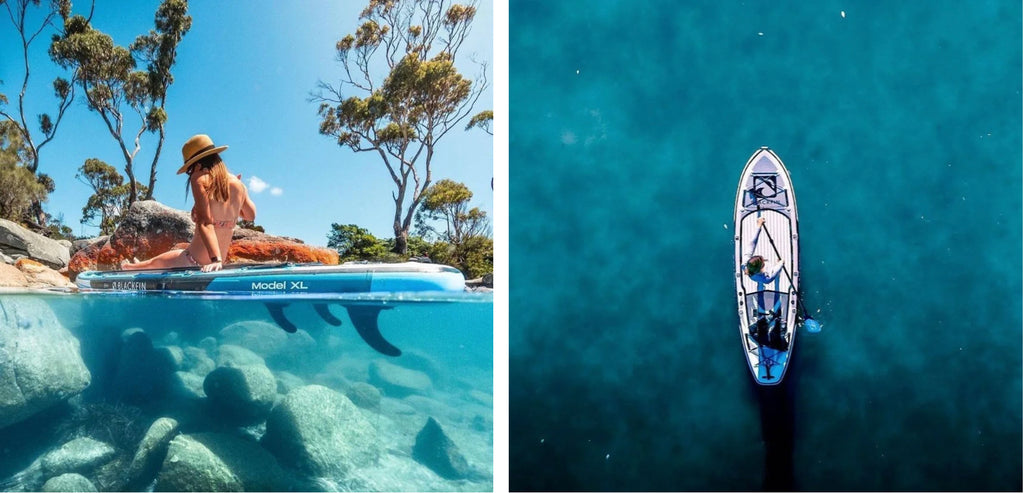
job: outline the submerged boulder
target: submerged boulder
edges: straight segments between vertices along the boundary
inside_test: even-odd
[[[390,395],[398,397],[414,394],[421,394],[428,393],[432,388],[432,381],[428,375],[422,372],[405,368],[383,360],[377,360],[370,364],[369,375],[372,381]]]
[[[165,395],[175,369],[175,364],[169,352],[154,347],[151,338],[141,329],[128,329],[123,334],[119,360],[111,388],[114,397],[122,401],[139,405],[151,404]]]
[[[290,477],[280,466],[274,457],[256,443],[239,437],[222,433],[199,433],[188,435],[179,435],[171,440],[155,486],[155,491],[286,491],[290,489]]]
[[[88,473],[110,460],[116,452],[112,446],[89,437],[79,437],[44,455],[40,463],[42,471],[51,475],[58,475],[66,473]]]
[[[82,358],[79,341],[61,324],[48,304],[39,297],[0,297],[0,428],[22,421],[38,412],[78,394],[91,383],[91,375]]]
[[[261,365],[247,365],[237,367],[221,366],[206,375],[203,387],[211,405],[225,418],[231,421],[238,421],[246,424],[261,421],[269,413],[277,395],[277,380],[269,369]]]
[[[42,485],[41,492],[96,492],[98,491],[94,484],[88,478],[76,473],[66,473],[49,479]]]
[[[284,464],[313,476],[343,477],[355,469],[375,463],[379,458],[381,450],[376,430],[349,399],[340,393],[319,385],[309,385],[292,390],[273,410],[268,418],[262,444]]]
[[[412,455],[415,460],[428,467],[442,477],[453,480],[464,479],[468,477],[471,471],[466,460],[457,447],[445,433],[437,421],[430,417],[425,425],[417,435]]]
[[[165,455],[170,442],[177,433],[179,428],[178,422],[172,418],[164,417],[158,419],[151,425],[140,443],[136,452],[125,473],[129,488],[136,490],[142,489],[154,478]]]

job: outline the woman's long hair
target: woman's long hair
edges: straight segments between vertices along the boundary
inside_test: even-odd
[[[199,168],[209,170],[212,181],[207,190],[207,196],[212,199],[223,202],[226,202],[229,198],[230,175],[226,166],[218,154],[212,154],[199,160],[187,169],[190,177],[195,170]],[[186,185],[186,196],[188,195],[191,181],[189,178]]]

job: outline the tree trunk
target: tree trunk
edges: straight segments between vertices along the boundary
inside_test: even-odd
[[[157,171],[157,165],[160,154],[161,154],[162,146],[165,140],[165,131],[163,126],[161,125],[159,129],[159,138],[156,149],[151,166],[151,169],[147,192],[143,200],[152,200],[154,191]]]

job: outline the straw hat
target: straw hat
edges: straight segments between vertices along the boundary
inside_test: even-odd
[[[212,140],[208,135],[202,134],[198,134],[187,140],[182,149],[184,164],[177,172],[177,174],[183,174],[194,163],[204,157],[224,151],[229,146],[215,146]]]

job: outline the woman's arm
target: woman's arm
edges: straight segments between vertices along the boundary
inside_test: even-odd
[[[196,232],[206,249],[211,260],[217,259],[201,268],[205,272],[220,270],[222,266],[223,259],[219,259],[220,252],[219,243],[217,238],[213,221],[209,208],[209,202],[204,181],[200,180],[200,177],[193,178],[192,189],[195,202],[194,210],[196,219]]]
[[[247,191],[247,186],[246,188],[243,182],[242,187],[244,198],[242,206],[240,210],[240,217],[246,221],[254,221],[256,214],[256,208]]]

